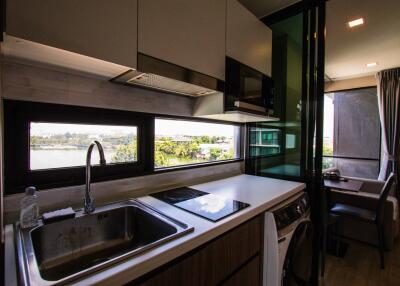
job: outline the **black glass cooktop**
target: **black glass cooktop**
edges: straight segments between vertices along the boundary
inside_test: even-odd
[[[222,196],[216,195],[186,187],[174,189],[154,194],[152,196],[165,202],[187,211],[215,222],[249,206],[249,204],[226,198]]]

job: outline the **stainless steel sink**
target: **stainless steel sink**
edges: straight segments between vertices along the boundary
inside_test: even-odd
[[[40,222],[38,226],[30,229],[21,229],[16,225],[16,237],[21,283],[27,285],[56,285],[65,284],[73,280],[103,268],[156,246],[193,230],[193,228],[166,215],[137,200],[132,200],[103,206],[90,214],[85,214],[81,211],[73,218],[47,224]]]

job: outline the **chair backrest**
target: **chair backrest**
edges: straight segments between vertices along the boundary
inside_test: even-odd
[[[383,187],[379,198],[377,212],[376,220],[380,223],[382,223],[384,214],[385,206],[386,201],[394,182],[395,182],[395,174],[393,173],[391,173],[385,183]]]

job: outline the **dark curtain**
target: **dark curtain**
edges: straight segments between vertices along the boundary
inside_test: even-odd
[[[400,68],[395,68],[381,71],[377,73],[378,87],[378,99],[380,118],[382,130],[383,152],[383,156],[379,178],[381,180],[386,180],[390,173],[393,172],[398,175],[398,168],[400,156],[400,106],[399,108],[400,100]]]

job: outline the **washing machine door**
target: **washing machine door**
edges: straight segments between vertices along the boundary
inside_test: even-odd
[[[282,274],[282,286],[301,286],[310,285],[312,265],[312,251],[313,229],[311,221],[305,220],[296,227],[291,240],[285,257]]]

